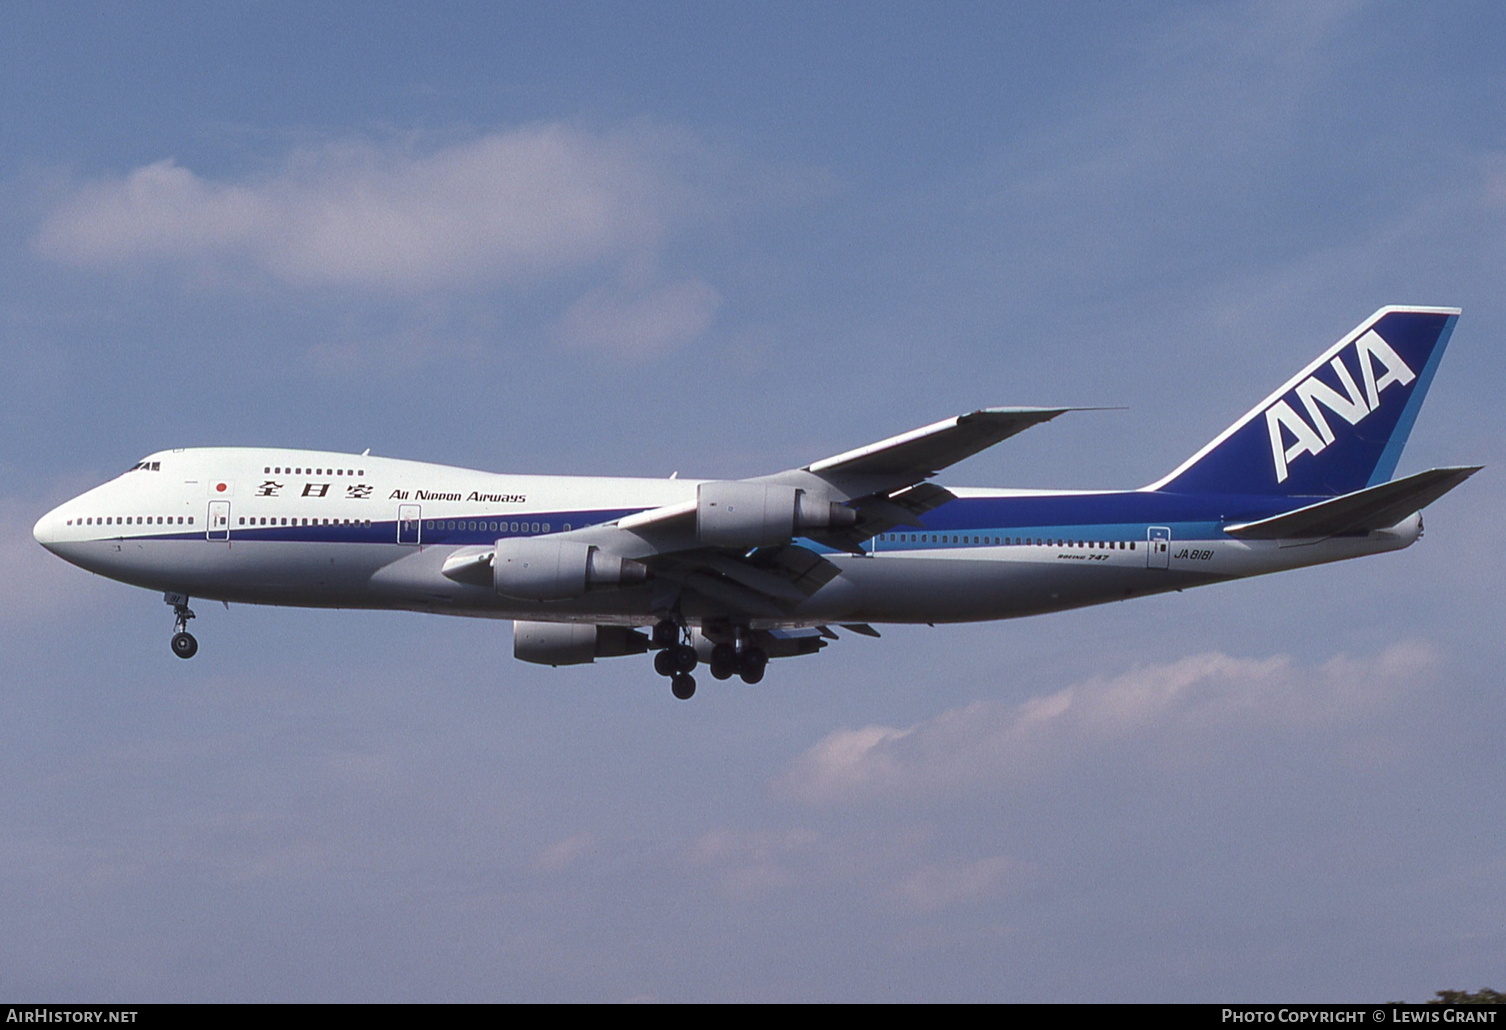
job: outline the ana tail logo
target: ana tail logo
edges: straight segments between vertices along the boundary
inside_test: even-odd
[[[1405,386],[1417,377],[1390,345],[1372,329],[1358,339],[1354,346],[1360,377],[1359,384],[1339,353],[1328,365],[1336,378],[1338,389],[1311,374],[1291,391],[1306,413],[1306,419],[1284,397],[1264,411],[1277,484],[1287,481],[1289,464],[1304,454],[1318,455],[1335,440],[1335,434],[1322,408],[1355,426],[1379,407],[1381,391],[1393,384]]]

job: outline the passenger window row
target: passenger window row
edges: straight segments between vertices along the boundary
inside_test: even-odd
[[[425,520],[424,529],[527,533],[551,533],[551,524],[547,522],[541,523],[456,520]],[[571,525],[565,524],[562,531],[570,531]]]
[[[272,517],[240,517],[238,523],[242,526],[287,526],[352,525],[368,527],[372,524],[370,520],[335,519]]]
[[[1136,550],[1136,541],[1091,541],[1065,540],[1057,538],[1043,538],[901,533],[897,534],[881,534],[879,539],[883,541],[910,543],[930,543],[977,544],[1003,546],[1035,546],[1072,547],[1105,550]]]
[[[79,525],[95,526],[128,525],[194,525],[194,516],[185,516],[129,516],[127,517],[86,517],[67,520],[66,524],[70,526]]]
[[[365,476],[365,470],[315,468],[299,467],[268,466],[264,468],[264,474],[306,475]]]

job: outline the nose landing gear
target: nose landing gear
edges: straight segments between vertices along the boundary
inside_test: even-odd
[[[198,643],[195,637],[186,630],[188,620],[195,618],[195,614],[188,606],[189,598],[185,595],[173,593],[166,593],[163,600],[173,607],[175,617],[174,632],[170,644],[173,654],[182,659],[192,658],[198,651]]]
[[[171,640],[171,648],[174,654],[180,658],[185,659],[193,657],[197,653],[198,645],[195,637],[186,631],[182,631],[174,634]]]

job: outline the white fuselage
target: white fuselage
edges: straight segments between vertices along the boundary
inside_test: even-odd
[[[323,607],[392,608],[497,618],[641,625],[653,622],[664,601],[656,583],[592,591],[568,601],[526,602],[502,596],[486,585],[455,581],[440,573],[447,559],[502,539],[556,534],[695,499],[697,480],[507,475],[366,455],[260,448],[205,448],[158,452],[127,473],[69,501],[44,516],[35,527],[36,540],[69,562],[109,578],[163,592],[230,602]],[[1042,499],[1098,501],[1135,494],[1049,494],[1027,491],[954,489],[956,511],[988,510],[986,520],[930,519],[924,533],[900,526],[869,541],[867,555],[823,551],[841,572],[803,601],[748,621],[761,626],[807,626],[838,622],[947,622],[1005,618],[1087,605],[1401,548],[1418,538],[1421,522],[1415,514],[1386,531],[1320,540],[1233,540],[1205,518],[1075,519],[1050,525],[997,515]],[[689,621],[718,616],[715,604],[700,600],[683,611]]]

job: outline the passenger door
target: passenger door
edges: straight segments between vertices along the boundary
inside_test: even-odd
[[[1147,556],[1147,567],[1154,569],[1169,569],[1171,532],[1170,527],[1148,527],[1147,534],[1148,551]]]
[[[228,541],[230,533],[230,501],[215,500],[208,503],[208,516],[206,524],[206,539],[213,540]]]
[[[411,544],[416,545],[421,543],[421,505],[399,505],[397,520],[397,543],[402,544]]]

